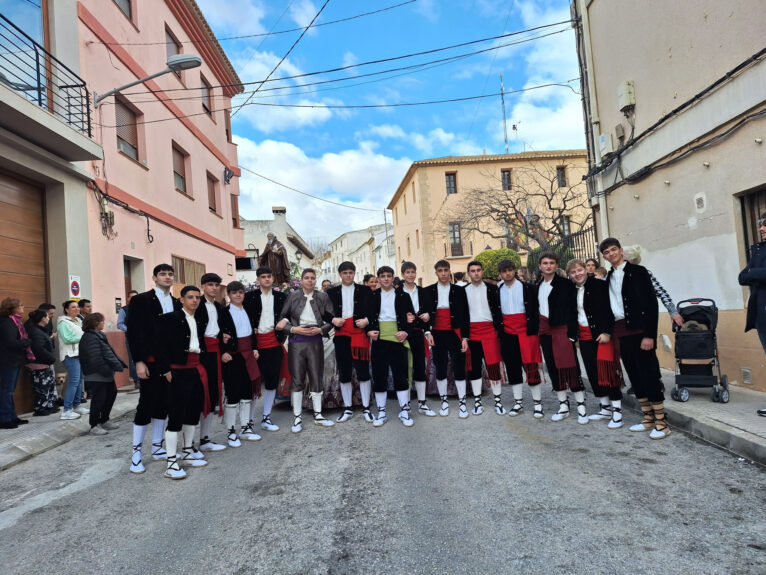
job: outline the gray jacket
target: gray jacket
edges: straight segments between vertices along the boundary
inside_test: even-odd
[[[331,320],[333,316],[333,307],[328,295],[324,292],[315,290],[311,301],[311,305],[316,321],[316,325],[321,328],[323,336],[328,337],[332,327]],[[307,298],[302,289],[290,292],[284,304],[280,316],[278,320],[287,319],[289,323],[285,329],[289,334],[290,328],[300,326],[300,317],[305,307]]]

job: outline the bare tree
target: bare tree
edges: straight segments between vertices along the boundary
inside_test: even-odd
[[[555,243],[562,238],[587,226],[592,218],[585,184],[579,181],[571,181],[567,168],[573,165],[531,162],[523,167],[515,167],[504,176],[488,169],[483,172],[487,182],[486,187],[461,190],[460,199],[442,216],[446,227],[446,222],[459,222],[463,232],[480,232],[496,239],[504,239],[508,247],[516,251],[523,250],[529,251]]]

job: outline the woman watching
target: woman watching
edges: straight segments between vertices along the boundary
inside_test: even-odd
[[[79,359],[79,343],[83,333],[81,322],[78,318],[79,312],[79,304],[75,301],[69,300],[62,304],[64,315],[58,318],[57,331],[59,339],[59,353],[61,361],[66,365],[68,380],[64,396],[64,409],[59,419],[70,420],[77,419],[82,415],[90,413],[88,409],[80,405],[82,399],[83,379]]]
[[[8,298],[3,300],[0,304],[0,429],[14,429],[19,425],[28,423],[28,420],[20,419],[16,413],[13,396],[18,380],[21,367],[28,361],[34,360],[34,356],[30,346],[31,342],[22,323],[23,306],[18,298]]]
[[[50,320],[47,310],[38,308],[28,314],[29,318],[25,325],[35,359],[25,366],[30,373],[35,400],[34,416],[46,416],[60,411],[56,404],[57,396],[55,390],[55,379],[54,372],[52,367],[56,360],[53,340],[47,330]]]

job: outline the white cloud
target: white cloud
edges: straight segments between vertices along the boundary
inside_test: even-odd
[[[297,25],[305,28],[310,23],[317,13],[318,9],[311,0],[300,0],[300,1],[290,3],[289,14],[292,19]]]
[[[198,0],[198,3],[211,27],[220,33],[221,30],[233,35],[261,34],[267,31],[261,22],[266,12],[263,1],[259,0],[227,0],[224,7],[219,0]]]
[[[374,209],[386,206],[412,162],[406,158],[394,158],[376,152],[376,143],[360,142],[357,148],[311,157],[295,145],[284,141],[266,140],[258,143],[246,138],[236,137],[240,164],[277,181],[303,191],[326,199]],[[290,191],[243,171],[240,181],[240,211],[246,219],[271,219],[271,206],[284,204],[288,209],[288,220],[304,238],[328,235],[336,236],[345,231],[383,222],[382,212],[365,212],[332,205]]]
[[[359,58],[353,53],[349,51],[344,53],[342,63],[343,67],[352,66],[356,65],[359,61]],[[349,73],[353,72],[353,68],[348,70]]]
[[[436,152],[445,155],[471,155],[481,153],[480,147],[475,143],[461,139],[458,135],[448,132],[441,128],[435,128],[424,134],[416,132],[407,132],[398,125],[393,124],[372,125],[363,133],[357,132],[356,137],[363,137],[376,136],[382,139],[389,139],[407,142],[425,155],[431,155]]]
[[[439,14],[439,5],[437,0],[420,0],[415,6],[414,11],[422,15],[428,20],[432,22],[438,20]]]

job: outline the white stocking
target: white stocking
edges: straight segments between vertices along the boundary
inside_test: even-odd
[[[417,396],[418,401],[426,401],[426,382],[422,381],[415,381],[414,384],[416,390]]]

